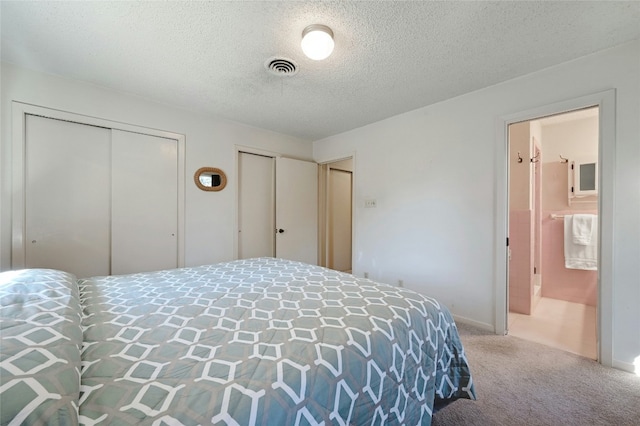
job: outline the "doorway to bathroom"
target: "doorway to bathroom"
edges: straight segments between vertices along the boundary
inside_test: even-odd
[[[510,124],[508,128],[509,181],[508,198],[508,307],[507,328],[510,335],[531,340],[593,359],[598,359],[597,333],[598,277],[598,195],[599,110],[597,106]]]

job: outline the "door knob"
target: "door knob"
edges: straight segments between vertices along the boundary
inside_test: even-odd
[[[285,230],[280,228],[280,229],[277,230],[278,233],[284,233],[285,231]]]

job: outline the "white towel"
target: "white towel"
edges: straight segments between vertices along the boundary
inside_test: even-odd
[[[575,244],[573,241],[573,224],[574,216],[570,215],[565,215],[564,222],[564,245],[565,267],[569,269],[597,270],[597,258],[598,248],[597,239],[598,233],[596,220],[592,221],[590,240],[587,245]]]
[[[593,225],[596,221],[596,216],[592,214],[574,214],[572,222],[572,238],[574,244],[583,245],[590,245],[591,240]]]

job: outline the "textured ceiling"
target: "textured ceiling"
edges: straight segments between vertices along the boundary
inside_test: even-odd
[[[1,60],[36,70],[81,80],[177,106],[308,139],[315,140],[557,64],[640,37],[640,2],[586,2],[564,1],[505,2],[328,2],[211,1],[207,2],[21,2],[1,1]],[[330,25],[335,35],[336,50],[327,60],[318,62],[304,58],[299,46],[301,31],[312,22]],[[286,57],[299,64],[299,73],[290,77],[275,76],[265,71],[264,62],[271,57]]]

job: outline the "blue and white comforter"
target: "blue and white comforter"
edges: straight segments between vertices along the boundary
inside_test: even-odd
[[[435,300],[409,291],[315,266],[279,259],[261,258],[197,267],[119,276],[97,277],[78,281],[70,274],[46,269],[3,273],[7,285],[0,286],[2,305],[2,356],[0,360],[0,401],[3,424],[234,425],[430,425],[434,403],[462,398],[475,399],[472,379],[461,342],[449,311]]]
[[[451,315],[439,302],[417,293],[311,265],[277,259],[261,258],[200,267],[84,280],[80,284],[84,307],[84,347],[80,414],[83,422],[101,421],[122,423],[173,424],[281,425],[306,424],[365,425],[378,424],[429,424],[435,399],[475,398],[470,373]]]

